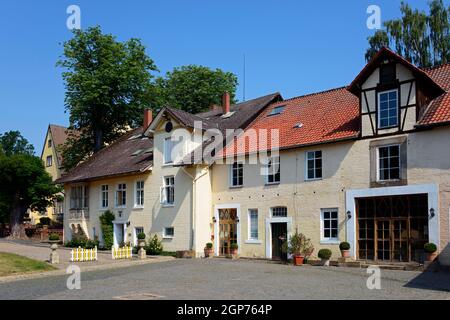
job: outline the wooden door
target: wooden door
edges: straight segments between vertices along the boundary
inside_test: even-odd
[[[287,224],[285,223],[272,223],[271,226],[272,248],[272,259],[275,260],[287,260],[287,253],[282,250],[283,243],[287,240]]]
[[[376,228],[376,260],[389,261],[406,262],[410,260],[409,235],[409,221],[406,219],[394,219],[377,219],[375,224]]]
[[[237,209],[219,209],[219,255],[230,255],[230,247],[232,243],[237,243]]]

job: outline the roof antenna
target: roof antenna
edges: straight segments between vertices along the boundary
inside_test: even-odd
[[[246,94],[246,63],[246,57],[244,52],[243,59],[243,102],[245,102],[246,98],[245,94]]]

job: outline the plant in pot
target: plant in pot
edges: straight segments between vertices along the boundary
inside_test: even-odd
[[[339,244],[339,248],[341,252],[341,256],[344,258],[349,258],[350,256],[350,244],[347,242],[342,242]]]
[[[238,251],[238,247],[237,243],[232,243],[230,246],[230,254],[233,256],[237,255]]]
[[[137,235],[138,242],[138,246],[141,247],[145,247],[146,243],[145,238],[146,240],[146,236],[145,233],[142,232]]]
[[[212,257],[213,255],[213,244],[211,243],[207,243],[204,249],[205,258]]]
[[[437,255],[437,246],[433,243],[427,243],[424,245],[425,257],[425,261],[430,262],[434,261],[436,259]]]
[[[54,233],[53,233],[49,235],[49,242],[52,243],[58,243],[60,240],[60,236],[58,234]]]
[[[297,231],[288,239],[289,240],[284,242],[282,248],[284,252],[287,252],[293,256],[294,265],[302,265],[307,258],[311,255],[314,249],[311,243],[310,239],[307,238],[302,234]]]
[[[318,253],[318,256],[321,260],[321,264],[324,266],[329,266],[330,259],[332,254],[332,251],[329,249],[320,249]]]

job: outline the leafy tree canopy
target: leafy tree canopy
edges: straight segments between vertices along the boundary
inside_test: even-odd
[[[66,109],[70,114],[70,128],[78,131],[82,134],[75,139],[69,139],[67,147],[63,149],[65,159],[71,160],[63,165],[69,169],[94,152],[98,151],[104,146],[112,142],[126,130],[141,123],[144,108],[151,106],[152,77],[151,71],[158,71],[153,61],[148,57],[144,47],[138,39],[133,39],[123,42],[117,41],[115,37],[109,34],[103,34],[99,26],[81,30],[74,30],[73,38],[64,43],[64,54],[56,64],[66,70],[62,73],[66,88],[65,104]]]
[[[378,50],[383,46],[390,47],[397,53],[401,55],[413,63],[420,67],[428,67],[450,62],[450,5],[447,9],[441,0],[434,0],[429,3],[429,13],[413,9],[406,2],[401,2],[400,10],[403,17],[397,19],[389,20],[384,23],[385,30],[379,30],[372,36],[368,38],[369,46],[364,56],[368,62]]]
[[[232,104],[236,102],[235,94],[238,83],[237,76],[230,72],[225,72],[219,69],[212,70],[208,67],[195,65],[186,65],[188,66],[177,67],[172,71],[167,73],[164,78],[160,77],[156,79],[155,88],[158,105],[175,107],[191,113],[197,113],[207,110],[212,105],[221,103],[222,94],[227,90],[230,94]]]
[[[10,131],[0,135],[0,155],[2,154],[8,156],[16,154],[21,154],[34,155],[34,147],[23,137],[19,131]]]

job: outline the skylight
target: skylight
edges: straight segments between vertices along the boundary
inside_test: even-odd
[[[278,114],[282,113],[285,108],[285,105],[281,105],[283,106],[278,106],[274,107],[270,113],[269,112],[269,116],[275,115],[279,115]]]

